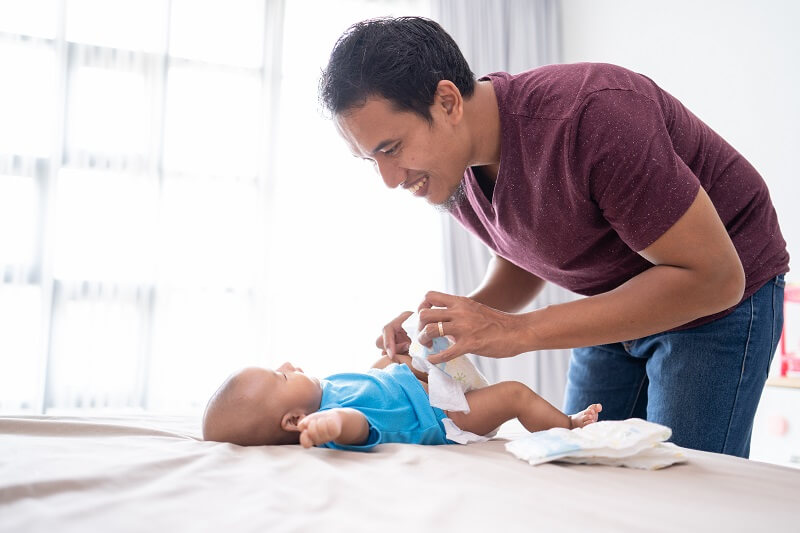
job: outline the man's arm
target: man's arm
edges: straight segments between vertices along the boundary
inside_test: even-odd
[[[578,301],[552,306],[521,316],[520,331],[527,343],[537,347],[560,348],[602,344],[639,338],[670,329],[729,308],[739,303],[745,288],[745,275],[738,254],[707,193],[700,187],[696,198],[685,214],[654,243],[638,253],[655,265],[614,290]]]
[[[348,408],[337,408],[313,413],[303,418],[298,424],[298,429],[301,433],[300,438],[300,444],[305,448],[326,443],[332,441],[341,445],[361,445],[366,443],[369,433],[369,425],[365,416],[357,410]]]
[[[488,265],[486,273],[481,285],[470,294],[468,298],[487,306],[502,311],[511,313],[520,311],[533,301],[544,285],[545,281],[533,274],[515,265],[509,261],[499,256],[494,256]]]
[[[428,309],[420,313],[421,321],[427,324],[418,339],[424,344],[438,335],[436,322],[445,321],[445,333],[454,336],[456,344],[428,359],[435,365],[467,352],[492,357],[508,357],[534,350],[581,347],[635,339],[674,328],[701,317],[717,313],[735,305],[741,300],[745,285],[745,278],[741,262],[728,234],[706,192],[701,187],[695,199],[685,214],[654,243],[640,252],[653,266],[612,291],[567,303],[550,306],[527,313],[515,315],[501,312],[465,298],[432,292],[426,297],[426,304],[447,309]]]
[[[507,312],[519,312],[533,300],[544,285],[545,281],[499,256],[495,256],[489,263],[485,276],[480,286],[468,296],[474,301],[492,308]],[[413,313],[406,311],[394,319],[384,327],[381,334],[376,341],[376,346],[380,349],[394,362],[400,362],[398,354],[407,353],[410,345],[410,339],[400,325]]]

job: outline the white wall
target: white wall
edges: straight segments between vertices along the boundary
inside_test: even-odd
[[[614,63],[645,74],[679,99],[745,156],[760,172],[769,186],[795,270],[787,277],[791,281],[800,282],[800,171],[797,164],[800,148],[800,40],[796,27],[800,17],[800,2],[789,0],[673,0],[660,2],[640,0],[561,0],[563,27],[562,62],[592,61]]]

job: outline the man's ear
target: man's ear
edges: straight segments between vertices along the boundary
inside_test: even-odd
[[[281,420],[281,428],[286,431],[299,431],[298,427],[297,427],[301,420],[305,418],[306,414],[302,409],[296,408],[284,414]]]
[[[463,115],[463,97],[460,91],[454,83],[448,80],[442,80],[438,82],[434,98],[434,112],[438,111],[443,112],[448,122],[455,124],[459,122]]]
[[[432,114],[439,113],[444,115],[445,119],[452,124],[456,124],[461,121],[461,118],[464,114],[464,98],[461,93],[453,82],[449,80],[441,80],[436,86],[436,91],[433,96],[433,104],[431,107]]]

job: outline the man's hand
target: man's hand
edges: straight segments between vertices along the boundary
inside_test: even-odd
[[[318,411],[305,417],[298,423],[297,427],[300,432],[300,443],[304,448],[308,448],[336,440],[342,433],[344,421],[340,410],[333,409],[333,410]]]
[[[396,355],[408,353],[411,344],[411,340],[401,325],[405,320],[413,314],[412,312],[403,312],[384,327],[381,335],[376,339],[376,346],[383,351],[383,354],[387,356],[394,362],[399,362]]]
[[[448,348],[427,358],[431,364],[438,364],[467,353],[497,358],[511,357],[526,351],[516,340],[519,336],[514,333],[520,325],[519,315],[505,313],[479,303],[469,298],[430,291],[420,306],[420,332],[417,341],[427,346],[434,338],[446,335],[454,338],[454,343]],[[438,323],[442,324],[441,331]]]

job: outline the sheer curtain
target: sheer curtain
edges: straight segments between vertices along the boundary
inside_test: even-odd
[[[432,0],[432,15],[456,40],[475,74],[479,76],[495,71],[518,72],[546,64],[558,62],[560,58],[560,34],[559,5],[555,0],[475,0],[468,2],[453,0]],[[562,405],[570,352],[566,350],[545,350],[506,359],[473,358],[490,381],[511,380],[523,381],[556,406]],[[450,292],[463,295],[472,291],[482,279],[491,256],[487,248],[452,219],[444,220],[447,288]],[[548,283],[532,305],[531,309],[576,299],[577,295]]]
[[[316,79],[335,38],[348,24],[368,16],[427,12],[425,3],[410,1],[285,2],[281,0],[6,0],[0,3],[0,228],[0,411],[48,411],[86,407],[197,412],[225,375],[244,365],[275,365],[289,358],[315,374],[367,368],[376,355],[373,343],[381,325],[404,308],[413,307],[427,288],[442,288],[440,215],[395,191],[386,191],[371,169],[352,160],[316,103]],[[438,257],[425,272],[414,268],[410,256]]]
[[[378,357],[374,342],[384,324],[406,309],[414,310],[429,289],[444,289],[441,214],[425,202],[401,190],[387,189],[371,164],[354,157],[335,131],[333,123],[322,117],[317,100],[317,81],[336,39],[352,22],[381,15],[430,15],[427,0],[382,1],[343,0],[335,2],[288,2],[284,41],[283,94],[280,119],[273,216],[276,220],[268,243],[272,257],[270,274],[273,305],[269,321],[277,333],[270,337],[269,353],[278,360],[291,360],[317,375],[368,368]]]

